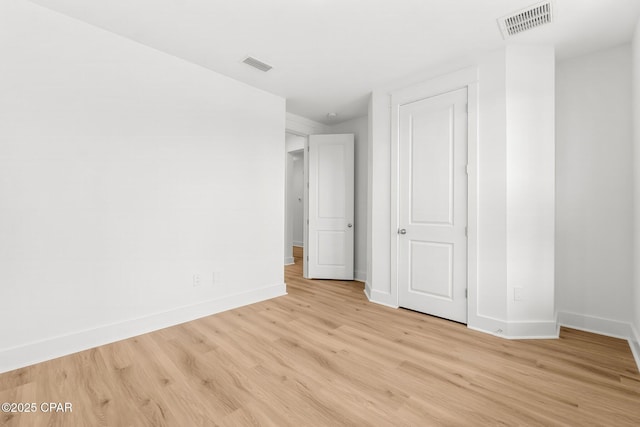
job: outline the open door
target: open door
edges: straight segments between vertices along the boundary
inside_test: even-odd
[[[308,269],[307,278],[353,280],[354,244],[354,165],[354,134],[336,134],[334,135],[310,135],[308,143],[308,157],[309,161],[308,174],[308,243],[306,248]]]

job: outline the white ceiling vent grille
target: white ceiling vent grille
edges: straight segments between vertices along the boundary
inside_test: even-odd
[[[247,58],[242,61],[244,63],[264,72],[266,72],[272,69],[272,66],[269,65],[253,57],[249,56]]]
[[[552,4],[549,0],[545,2],[539,3],[514,13],[498,19],[498,23],[502,32],[503,38],[506,39],[517,34],[548,23],[552,23]]]

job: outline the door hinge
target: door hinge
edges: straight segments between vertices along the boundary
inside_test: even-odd
[[[309,189],[310,188],[309,183],[308,181],[307,183],[307,188]]]
[[[469,111],[469,109],[468,104],[465,104],[465,110],[467,114]]]
[[[309,219],[307,219],[306,223],[307,221],[307,226],[309,223]]]
[[[468,289],[465,289],[465,298],[468,298]]]
[[[465,226],[465,236],[468,237],[468,228],[469,227]]]
[[[307,254],[306,259],[308,261],[309,261],[309,257]]]
[[[469,175],[469,164],[467,164],[465,168],[466,174]]]

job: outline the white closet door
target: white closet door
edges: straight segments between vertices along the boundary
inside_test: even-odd
[[[467,321],[467,239],[466,235],[467,219],[467,93],[466,88],[441,95],[427,98],[399,106],[398,127],[399,146],[398,169],[399,189],[398,198],[398,274],[399,306],[464,323]]]

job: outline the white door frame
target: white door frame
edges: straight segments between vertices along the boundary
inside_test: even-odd
[[[422,83],[395,91],[391,93],[391,233],[390,237],[391,249],[391,289],[395,291],[395,306],[399,307],[398,257],[399,199],[398,195],[399,189],[399,109],[401,105],[449,92],[466,87],[468,96],[468,159],[469,171],[468,178],[467,209],[468,213],[467,272],[468,295],[467,304],[467,319],[474,317],[471,312],[477,307],[477,228],[478,194],[478,84],[477,67],[469,67]]]

